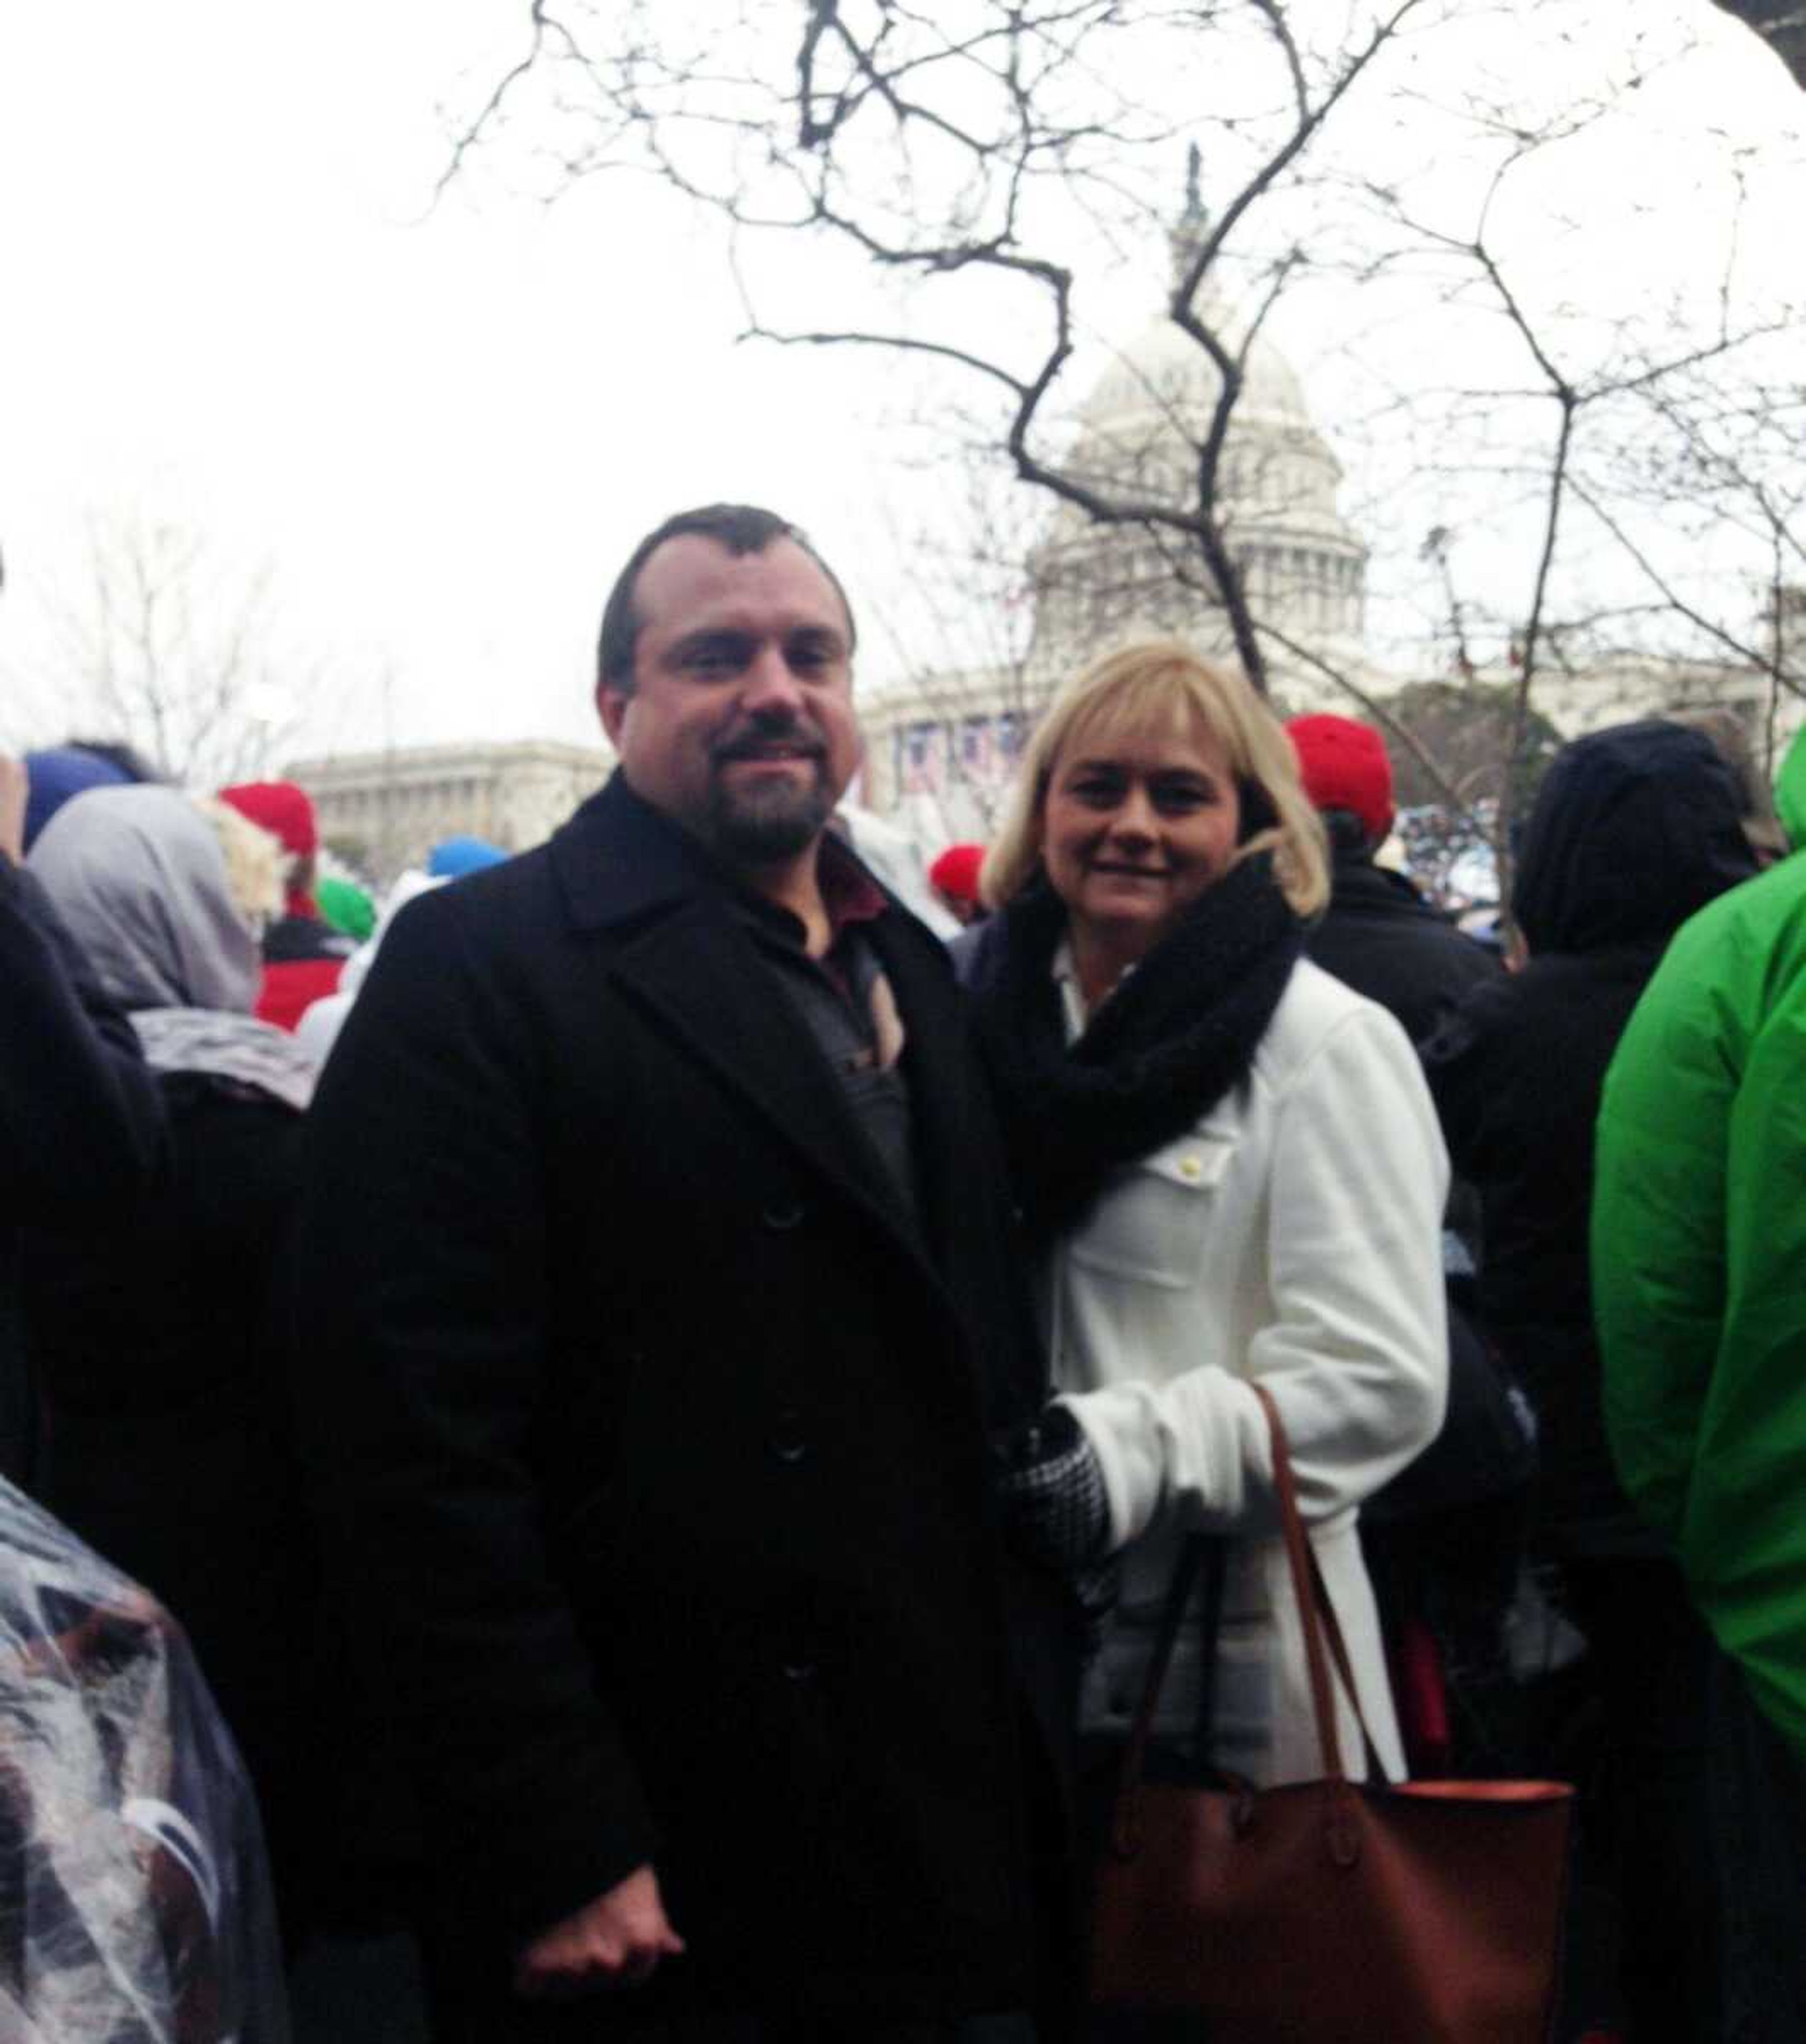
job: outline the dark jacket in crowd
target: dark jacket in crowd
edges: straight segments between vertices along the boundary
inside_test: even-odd
[[[27,1221],[106,1228],[133,1206],[157,1157],[161,1136],[160,1099],[129,1023],[101,993],[34,878],[0,856],[0,1474],[27,1485],[33,1473],[36,1430],[35,1407],[17,1299],[16,1228]]]
[[[1496,957],[1455,927],[1404,876],[1376,866],[1366,853],[1338,848],[1332,861],[1331,904],[1308,938],[1307,952],[1320,967],[1393,1013],[1414,1043],[1420,1046],[1446,1014],[1472,989],[1501,976]]]
[[[1546,1520],[1584,1539],[1638,1539],[1604,1449],[1589,1298],[1588,1243],[1596,1117],[1605,1071],[1627,1020],[1673,931],[1699,908],[1755,870],[1740,820],[1741,795],[1733,770],[1701,734],[1654,720],[1593,734],[1570,744],[1548,769],[1524,837],[1512,909],[1531,954],[1524,970],[1477,989],[1425,1049],[1426,1066],[1456,1170],[1478,1186],[1484,1217],[1479,1312],[1526,1381],[1539,1412]]]
[[[158,1151],[161,1129],[158,1095],[129,1020],[102,994],[33,876],[0,856],[0,1223],[60,1220],[98,1221],[133,1200]]]
[[[1011,1576],[996,1532],[984,1439],[1037,1408],[1045,1393],[991,1120],[943,947],[894,906],[866,924],[904,1016],[920,1198],[912,1218],[728,886],[696,843],[616,778],[541,848],[413,902],[398,917],[333,1052],[313,1113],[297,1274],[315,1294],[299,1399],[342,1600],[417,1765],[440,1873],[474,1941],[507,1942],[561,1920],[650,1860],[688,1959],[729,2005],[928,2015],[1023,2004],[1028,1995],[1028,1758],[1070,1708],[1065,1593],[1051,1577]]]
[[[280,1335],[271,1310],[271,1281],[294,1185],[300,1118],[293,1110],[228,1080],[201,1074],[158,1074],[166,1135],[164,1154],[137,1199],[99,1226],[23,1231],[21,1258],[25,1316],[44,1424],[35,1494],[96,1551],[149,1588],[183,1623],[265,1804],[286,1901],[295,1900],[290,1850],[305,1728],[294,1695],[309,1648],[311,1561],[297,1534],[298,1488],[282,1398]]]
[[[33,847],[32,866],[94,974],[144,1047],[163,1134],[152,1166],[102,1220],[76,1221],[44,1211],[19,1233],[21,1293],[43,1424],[35,1494],[76,1534],[152,1593],[183,1626],[246,1761],[263,1808],[287,1929],[302,1928],[309,1815],[308,1708],[299,1692],[311,1648],[311,1561],[286,1423],[286,1376],[272,1312],[275,1267],[295,1181],[297,1139],[312,1074],[290,1039],[248,1015],[259,970],[255,936],[235,897],[214,824],[176,790],[133,786],[91,791],[58,812]]]

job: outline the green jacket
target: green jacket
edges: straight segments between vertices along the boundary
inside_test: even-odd
[[[1775,867],[1724,894],[1682,926],[1632,1016],[1608,1074],[1599,1122],[1591,1261],[1608,1435],[1626,1489],[1681,1558],[1696,1600],[1722,1646],[1740,1662],[1757,1699],[1806,1764],[1806,732],[1790,747],[1777,787],[1777,807],[1796,851]]]

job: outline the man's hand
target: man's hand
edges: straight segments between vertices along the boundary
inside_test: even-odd
[[[648,1864],[640,1868],[591,1904],[539,1934],[525,1946],[517,1961],[513,1982],[516,1993],[531,1999],[566,1999],[613,1987],[636,1984],[649,1978],[663,1958],[682,1955],[686,1947],[666,1918],[655,1869]]]
[[[22,760],[0,752],[0,854],[16,864],[23,862],[25,826],[29,788],[29,772]]]

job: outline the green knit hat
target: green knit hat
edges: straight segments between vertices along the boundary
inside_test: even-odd
[[[371,897],[353,882],[329,875],[317,880],[315,891],[321,916],[331,925],[361,943],[368,939],[375,928],[375,911]]]

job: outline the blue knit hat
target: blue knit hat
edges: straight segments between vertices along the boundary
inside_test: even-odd
[[[428,855],[427,870],[432,877],[453,880],[505,861],[510,855],[492,843],[471,835],[454,835],[432,846]]]
[[[28,851],[55,813],[75,795],[97,787],[130,785],[132,776],[106,759],[79,747],[66,746],[29,752],[24,757],[29,780],[24,841]]]

